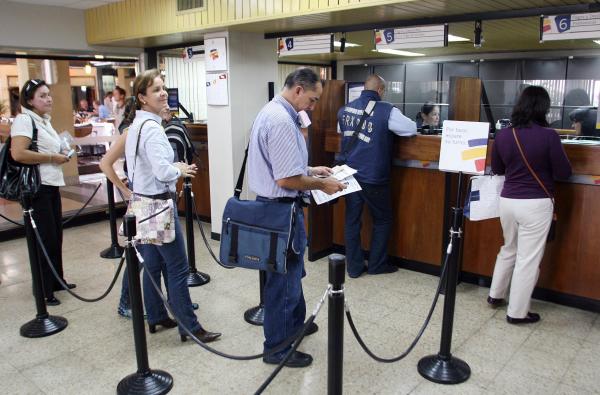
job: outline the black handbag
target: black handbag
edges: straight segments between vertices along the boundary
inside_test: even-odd
[[[30,194],[33,198],[39,190],[41,183],[41,179],[39,171],[39,164],[29,165],[18,162],[13,159],[10,152],[11,138],[9,137],[0,152],[0,198],[12,201],[21,201],[23,194]],[[38,152],[37,141],[38,131],[33,118],[31,118],[33,130],[32,141],[29,150]]]

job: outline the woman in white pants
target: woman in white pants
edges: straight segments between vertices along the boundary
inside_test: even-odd
[[[548,128],[546,116],[550,107],[550,97],[544,88],[530,85],[522,93],[512,113],[511,120],[513,127],[500,130],[496,135],[492,153],[492,171],[496,174],[505,175],[505,181],[500,200],[500,219],[503,231],[504,243],[497,257],[489,296],[487,301],[490,306],[495,307],[502,305],[508,293],[511,280],[507,321],[512,324],[534,323],[540,320],[540,315],[529,311],[531,298],[539,273],[539,266],[543,256],[547,236],[551,225],[554,207],[554,180],[568,178],[571,174],[571,167],[556,131]]]

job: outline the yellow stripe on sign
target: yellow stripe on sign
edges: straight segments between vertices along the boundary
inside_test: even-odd
[[[465,150],[462,153],[462,160],[469,160],[473,159],[482,158],[486,156],[487,148],[486,146],[481,146],[483,147],[478,147]]]

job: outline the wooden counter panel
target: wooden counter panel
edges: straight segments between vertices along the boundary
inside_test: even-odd
[[[597,300],[600,299],[600,251],[597,246],[600,235],[600,221],[596,220],[600,207],[600,200],[597,196],[600,191],[596,186],[576,184],[557,183],[557,212],[559,217],[557,228],[556,239],[547,245],[541,267],[538,287]],[[492,276],[496,256],[503,243],[502,232],[499,219],[473,222],[467,220],[465,224],[465,237],[463,253],[462,270],[486,276]]]
[[[575,174],[600,175],[600,146],[585,146],[569,144],[563,144],[563,146],[571,164],[574,175]]]
[[[404,259],[439,265],[441,260],[443,212],[444,206],[444,174],[436,171],[408,168],[394,167],[392,173],[393,226],[388,249],[390,255]],[[334,207],[333,220],[334,235],[333,240],[335,244],[344,245],[344,221],[345,205],[342,198]],[[362,220],[363,224],[361,235],[362,248],[368,251],[370,243],[372,223],[368,208],[364,208]]]
[[[404,137],[396,137],[394,140],[394,158],[402,160],[438,161],[441,141],[441,136],[430,136],[416,135],[418,136],[408,138]],[[325,138],[325,150],[329,152],[340,152],[341,148],[341,136],[334,130],[328,132]]]
[[[208,142],[207,133],[207,124],[185,124],[185,125],[188,132],[192,141],[197,142],[201,142],[206,143]]]

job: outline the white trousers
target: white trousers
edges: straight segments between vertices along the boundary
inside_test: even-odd
[[[490,292],[492,298],[506,298],[508,289],[512,279],[507,315],[513,318],[522,318],[526,317],[530,307],[531,296],[539,275],[539,266],[543,256],[547,235],[551,225],[553,210],[553,205],[550,199],[518,199],[500,198],[500,219],[503,231],[504,243],[499,252],[496,260]]]

